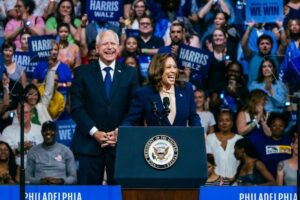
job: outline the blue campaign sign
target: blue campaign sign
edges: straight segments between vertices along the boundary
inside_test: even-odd
[[[197,71],[201,71],[203,67],[204,68],[207,68],[210,64],[212,60],[212,55],[210,52],[197,48],[185,45],[180,45],[180,47],[177,59],[178,59],[178,65],[182,67],[182,66],[191,68],[192,69]]]
[[[121,200],[121,186],[26,186],[25,200],[45,200],[43,199],[52,200],[100,200],[98,199],[105,200]],[[10,200],[16,200],[20,199],[19,194],[19,186],[0,186],[1,199]]]
[[[130,36],[135,37],[139,37],[140,33],[141,32],[137,29],[126,29],[125,32],[127,37],[132,37]]]
[[[65,120],[58,120],[57,119],[56,124],[58,128],[58,133],[56,137],[56,141],[65,145],[69,147],[70,147],[71,143],[74,133],[76,125],[74,121],[72,119],[69,119]]]
[[[38,54],[39,58],[46,59],[50,56],[50,52],[52,48],[52,43],[55,38],[51,35],[47,35],[43,36],[32,36],[28,38],[28,41],[29,49],[31,52],[35,52]]]
[[[93,20],[105,22],[112,21],[119,21],[119,20],[123,13],[123,0],[90,0],[85,3],[87,3],[86,10],[87,8],[87,13],[89,20]]]
[[[199,200],[221,200],[219,199],[226,200],[286,200],[284,199],[293,200],[297,200],[297,191],[296,187],[290,186],[281,186],[283,187],[275,186],[255,186],[251,187],[243,186],[215,186],[217,187],[209,186],[201,186],[200,191]]]
[[[246,21],[249,22],[253,20],[258,23],[270,22],[274,22],[278,19],[282,20],[284,16],[283,11],[283,0],[247,0],[246,13]]]
[[[37,54],[38,53],[32,52],[18,52],[16,51],[13,56],[13,62],[14,62],[18,65],[23,66],[25,69],[26,74],[28,78],[32,78],[32,75],[35,69],[35,68],[40,61],[40,59]]]
[[[192,79],[199,81],[201,81],[207,76],[209,67],[212,61],[212,53],[201,49],[200,48],[196,48],[185,45],[181,45],[179,49],[179,54],[178,52],[177,59],[178,65],[180,68],[184,67],[191,68],[192,74]]]

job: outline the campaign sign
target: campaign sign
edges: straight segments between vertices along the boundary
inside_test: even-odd
[[[26,186],[25,191],[25,200],[100,200],[98,199],[105,200],[121,200],[121,186],[52,186],[46,185],[48,186]],[[8,200],[16,200],[20,199],[20,191],[18,186],[0,186],[1,199]]]
[[[284,15],[283,14],[283,0],[247,0],[246,13],[246,21],[249,22],[253,20],[258,23],[271,22],[275,22],[278,18],[282,20]]]
[[[16,64],[21,66],[25,68],[25,73],[26,71],[27,78],[31,79],[36,66],[37,66],[38,62],[40,62],[40,58],[38,57],[37,53],[33,52],[19,52],[15,51],[13,57],[13,62],[17,63]]]
[[[93,20],[105,22],[112,21],[119,21],[119,20],[123,13],[123,0],[88,0],[90,1],[86,1],[87,5],[86,7],[89,20]]]
[[[125,32],[127,37],[139,37],[140,33],[141,32],[137,29],[126,29]]]
[[[44,36],[32,36],[28,38],[28,41],[29,49],[31,52],[35,52],[37,53],[39,58],[46,60],[47,60],[50,55],[50,54],[52,47],[52,41],[55,39],[54,36],[48,35]]]
[[[195,48],[190,46],[185,45],[181,45],[179,50],[178,57],[178,65],[181,66],[188,67],[192,69],[197,71],[201,71],[202,68],[208,68],[212,60],[212,57],[210,52],[203,50],[199,48]]]
[[[72,119],[69,119],[65,120],[58,120],[57,119],[56,124],[58,128],[58,134],[56,136],[56,141],[65,145],[69,147],[70,147],[71,143],[74,133],[76,125],[74,121]]]
[[[297,200],[297,191],[296,187],[290,186],[255,186],[251,187],[245,186],[215,186],[217,187],[209,186],[201,186],[200,191],[199,200],[221,200],[219,199],[226,200],[287,200],[285,199],[292,200]]]

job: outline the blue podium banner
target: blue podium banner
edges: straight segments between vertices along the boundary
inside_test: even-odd
[[[25,200],[121,200],[121,186],[26,186]],[[20,199],[19,186],[0,186],[1,199],[6,200],[16,200]]]
[[[251,187],[245,186],[218,186],[214,187],[210,186],[204,186],[200,188],[200,192],[199,199],[204,200],[221,200],[219,199],[226,200],[297,200],[297,191],[296,187],[288,186],[255,186]]]

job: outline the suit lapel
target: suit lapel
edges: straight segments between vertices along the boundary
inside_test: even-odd
[[[92,69],[93,67],[92,72],[92,76],[90,77],[93,77],[95,81],[96,85],[95,83],[95,94],[99,94],[97,96],[101,98],[99,99],[106,99],[106,95],[105,88],[103,80],[103,77],[101,71],[100,66],[98,62],[95,62],[94,64],[93,62]]]
[[[184,106],[183,95],[182,90],[175,86],[175,96],[176,102],[175,100],[176,104],[176,113],[175,118],[173,124],[177,124],[176,123],[179,119],[181,115],[182,117],[182,112],[181,114],[182,109],[180,109],[186,107]]]

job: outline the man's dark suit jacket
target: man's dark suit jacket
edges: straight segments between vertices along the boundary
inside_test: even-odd
[[[132,101],[131,107],[123,122],[122,121],[122,126],[134,126],[139,125],[140,119],[145,119],[147,126],[157,126],[162,125],[167,126],[171,126],[171,125],[168,119],[162,121],[161,120],[162,124],[159,123],[160,120],[156,117],[153,111],[154,103],[157,108],[158,115],[161,115],[163,112],[163,104],[159,93],[155,90],[153,86],[147,86],[139,89],[136,93]],[[201,124],[199,116],[196,112],[193,89],[190,83],[186,82],[184,87],[180,88],[175,85],[176,114],[175,119],[172,126],[201,126]]]
[[[99,144],[89,133],[93,126],[98,127],[98,130],[106,132],[112,131],[119,126],[128,110],[130,104],[130,100],[138,86],[138,82],[137,73],[135,69],[118,62],[116,62],[110,98],[106,98],[105,88],[99,62],[94,62],[94,63],[76,68],[74,72],[74,78],[71,89],[71,115],[77,126],[74,135],[71,145],[71,148],[75,154],[91,156],[98,156],[102,152]]]

